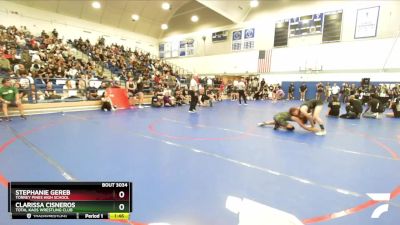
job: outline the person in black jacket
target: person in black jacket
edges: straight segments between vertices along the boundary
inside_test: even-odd
[[[346,114],[344,114],[340,115],[340,118],[349,119],[360,119],[360,116],[363,110],[362,104],[361,100],[356,99],[355,96],[350,96],[348,101],[346,104]]]
[[[377,119],[380,118],[380,113],[383,113],[385,109],[383,103],[379,100],[375,94],[372,94],[370,99],[368,102],[368,106],[363,115],[364,118],[373,118]]]
[[[329,108],[328,111],[327,116],[339,117],[340,112],[341,104],[338,98],[338,96],[333,96],[331,101],[329,102],[328,107]]]
[[[308,89],[307,90],[307,85],[303,82],[299,89],[300,95],[300,101],[305,101],[305,99],[306,93]]]
[[[397,98],[392,101],[391,102],[389,108],[393,110],[393,113],[389,113],[385,115],[388,117],[400,118],[400,98]]]
[[[294,94],[295,88],[293,83],[291,83],[288,89],[288,99],[286,100],[293,100],[294,98]]]

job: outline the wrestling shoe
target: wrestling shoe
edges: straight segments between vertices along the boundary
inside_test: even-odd
[[[265,125],[265,123],[258,123],[257,125],[260,127],[264,127]]]
[[[319,136],[323,136],[326,135],[327,131],[326,133],[326,130],[321,130],[321,131],[314,133]]]

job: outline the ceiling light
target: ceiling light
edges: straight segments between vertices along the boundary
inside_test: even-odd
[[[161,27],[162,30],[164,30],[168,29],[168,25],[166,24],[162,24]]]
[[[101,6],[100,2],[96,1],[95,1],[93,2],[92,3],[92,7],[96,9],[100,9],[101,7]]]
[[[250,3],[250,7],[255,8],[256,6],[257,8],[259,4],[258,0],[251,0]]]
[[[199,18],[197,15],[194,15],[191,17],[191,21],[194,22],[198,22]]]
[[[167,2],[163,2],[165,3],[162,3],[162,9],[166,10],[170,10],[171,9],[171,5]]]
[[[133,21],[138,21],[140,17],[138,16],[140,15],[134,14],[133,13],[131,17]]]

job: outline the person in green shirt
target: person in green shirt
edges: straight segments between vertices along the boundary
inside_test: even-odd
[[[26,117],[24,114],[23,107],[18,93],[18,89],[12,86],[11,82],[9,78],[6,78],[2,80],[2,87],[0,87],[0,102],[2,103],[2,107],[5,118],[5,121],[11,121],[11,120],[8,115],[8,107],[11,106],[16,106],[19,110],[21,118],[26,119]]]
[[[289,121],[293,121],[297,123],[301,127],[306,130],[312,132],[316,132],[320,131],[316,128],[307,126],[306,125],[307,120],[305,116],[301,114],[300,110],[297,108],[289,108],[291,109],[287,112],[282,112],[278,113],[273,117],[274,121],[267,121],[260,123],[258,123],[258,126],[263,127],[269,125],[274,125],[274,130],[281,128],[285,129],[289,131],[292,131],[296,128],[291,124],[289,122]]]

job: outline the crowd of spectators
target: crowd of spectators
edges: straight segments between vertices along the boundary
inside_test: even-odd
[[[12,85],[19,90],[19,98],[31,101],[70,99],[98,100],[104,97],[104,90],[109,87],[120,87],[122,82],[126,84],[130,94],[130,98],[139,98],[139,104],[143,104],[143,93],[152,95],[152,105],[156,107],[181,105],[188,104],[189,100],[187,80],[174,71],[172,66],[165,62],[137,49],[133,50],[117,44],[106,45],[103,37],[93,44],[88,40],[78,39],[65,42],[58,37],[58,33],[55,29],[48,33],[43,30],[39,36],[33,35],[23,26],[18,29],[14,26],[6,27],[0,25],[0,77],[10,77]],[[360,99],[364,104],[368,102],[369,96],[375,96],[386,106],[399,96],[399,85],[376,85],[358,86],[354,84],[344,83],[339,87],[336,83],[332,84],[319,82],[316,86],[315,98],[328,101],[335,95],[339,101],[348,103],[351,95],[355,99]],[[241,81],[245,83],[244,93],[249,100],[266,100],[270,99],[275,102],[284,99],[293,100],[296,91],[300,92],[300,100],[304,101],[308,88],[304,82],[297,91],[292,83],[286,91],[287,97],[280,84],[267,84],[265,80],[254,76],[248,76]],[[211,106],[213,101],[222,100],[222,95],[226,93],[233,101],[238,99],[239,95],[238,84],[240,83],[238,79],[230,80],[226,84],[219,78],[205,76],[196,80],[199,86],[199,104]],[[86,60],[76,57],[78,50],[87,55]],[[110,70],[111,76],[105,76],[105,70]]]
[[[49,33],[43,32],[38,36],[34,36],[24,27],[16,28],[15,26],[5,27],[0,25],[0,77],[11,77],[13,85],[18,88],[22,98],[31,101],[43,101],[61,99],[80,99],[84,100],[101,99],[99,95],[104,87],[118,86],[124,81],[132,79],[136,84],[140,83],[146,93],[153,93],[153,87],[161,85],[173,89],[180,86],[185,80],[174,71],[170,65],[158,59],[152,58],[149,53],[124,48],[124,46],[113,44],[109,46],[105,45],[103,38],[99,38],[97,43],[91,44],[89,40],[78,39],[73,41],[69,40],[65,42],[58,37],[58,33],[55,29]],[[76,57],[78,49],[87,55],[86,59]],[[105,70],[111,71],[111,76],[106,76]]]
[[[249,100],[271,100],[275,102],[283,99],[285,95],[280,84],[269,84],[263,79],[260,80],[258,77],[245,77],[244,81],[246,88],[245,92]],[[234,101],[238,100],[239,97],[238,90],[239,79],[235,79],[228,82],[226,89],[226,91],[231,100]]]

